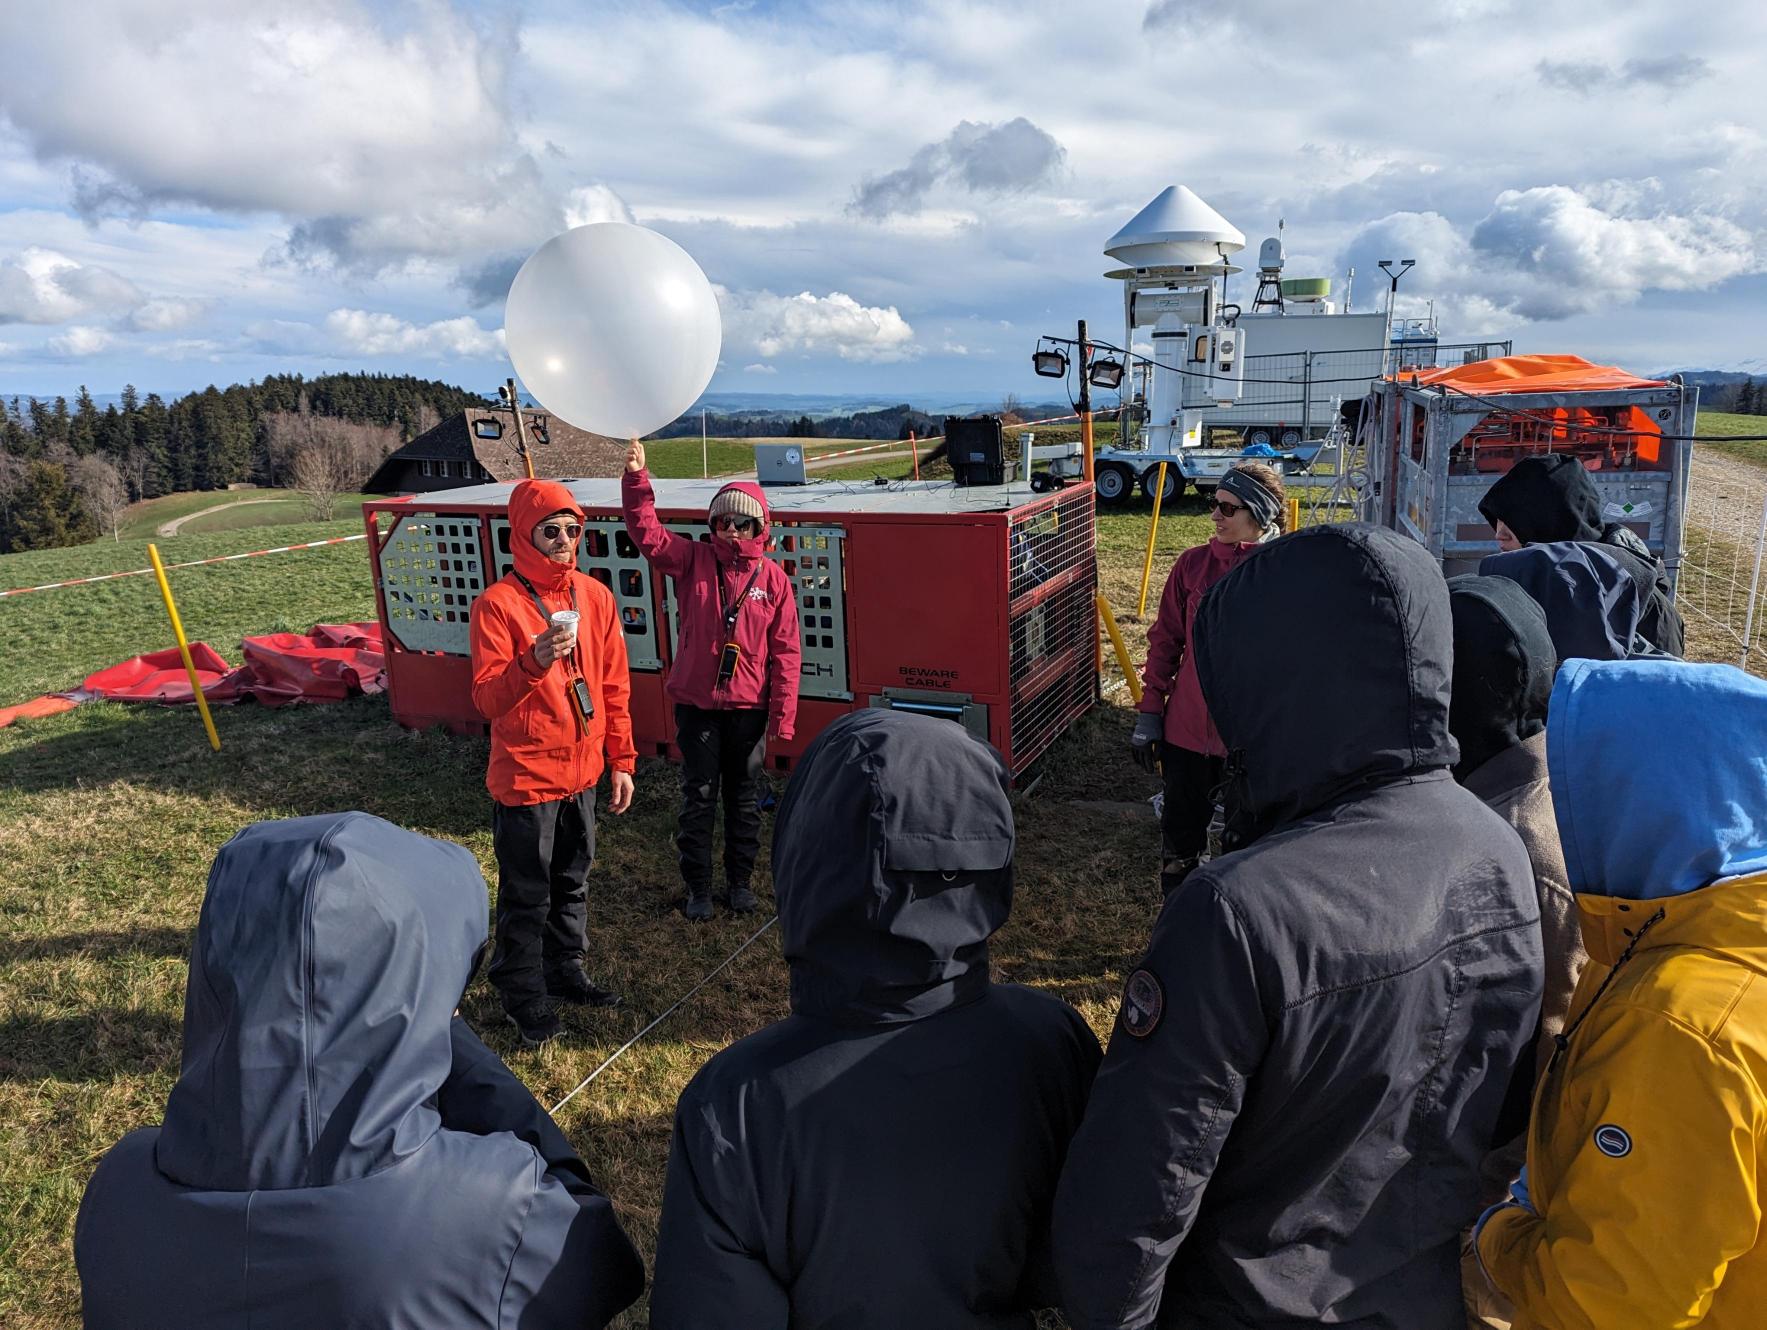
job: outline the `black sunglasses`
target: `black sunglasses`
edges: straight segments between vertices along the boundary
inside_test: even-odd
[[[728,515],[721,515],[712,521],[711,526],[713,530],[721,530],[734,529],[740,531],[759,531],[759,523],[755,519],[743,517],[736,517]]]
[[[1219,513],[1223,516],[1230,518],[1236,514],[1247,511],[1245,505],[1230,503],[1216,498],[1209,506],[1211,510]]]
[[[561,534],[568,539],[574,540],[579,537],[583,529],[581,525],[548,523],[540,527],[540,533],[543,538],[550,541],[558,538]]]

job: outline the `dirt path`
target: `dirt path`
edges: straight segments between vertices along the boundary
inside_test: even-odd
[[[197,518],[236,506],[284,501],[288,496],[278,496],[269,498],[245,499],[219,504],[185,515],[162,524],[156,530],[156,535],[163,537],[177,535],[184,524]]]
[[[1705,514],[1722,505],[1731,505],[1758,514],[1767,497],[1767,467],[1710,450],[1696,450],[1689,481],[1689,507],[1694,513]]]

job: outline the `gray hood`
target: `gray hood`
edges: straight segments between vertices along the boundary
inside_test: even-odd
[[[423,1146],[440,1126],[433,1100],[451,1068],[450,1022],[487,931],[487,892],[475,858],[465,848],[408,832],[367,814],[352,812],[254,824],[226,843],[213,864],[191,957],[185,1010],[181,1075],[169,1098],[156,1156],[160,1171],[174,1182],[215,1191],[319,1187],[373,1173],[399,1162]]]
[[[1012,901],[1014,832],[1005,765],[995,751],[952,722],[875,708],[847,714],[826,728],[807,749],[782,800],[774,837],[773,868],[794,1012],[857,1024],[885,1024],[918,1019],[983,996],[989,981],[987,940],[1007,919]]]

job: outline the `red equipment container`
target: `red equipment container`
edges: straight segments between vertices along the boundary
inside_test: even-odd
[[[768,489],[774,519],[772,557],[783,565],[797,590],[804,653],[796,737],[768,752],[771,765],[786,769],[824,725],[855,707],[888,706],[953,719],[998,747],[1016,778],[1098,697],[1094,507],[1090,486],[1038,495],[1023,484],[964,488],[932,481],[869,486],[822,482]],[[510,568],[507,483],[365,503],[392,711],[402,725],[476,731],[486,728],[470,699],[468,632],[472,601]],[[663,689],[674,646],[674,602],[666,579],[655,578],[623,528],[616,479],[567,480],[588,518],[578,565],[613,590],[628,637],[635,739],[641,752],[673,754],[672,708]],[[720,481],[655,481],[659,517],[672,528],[706,539],[703,515]]]

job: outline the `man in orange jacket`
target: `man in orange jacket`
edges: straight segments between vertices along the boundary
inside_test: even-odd
[[[556,1001],[611,1007],[622,999],[586,975],[586,874],[593,860],[595,787],[606,765],[612,768],[609,809],[620,815],[631,805],[636,754],[630,722],[627,653],[612,593],[575,567],[584,514],[567,487],[555,481],[527,480],[516,484],[509,501],[513,570],[479,597],[472,609],[470,634],[474,705],[491,723],[492,748],[486,783],[494,800],[493,833],[499,872],[494,955],[489,975],[525,1045],[537,1046],[560,1033]]]

